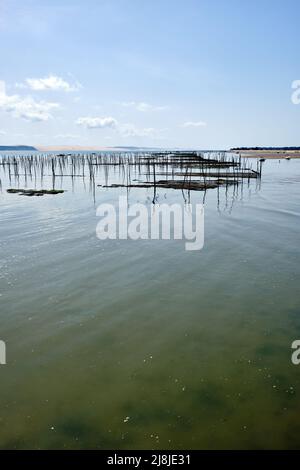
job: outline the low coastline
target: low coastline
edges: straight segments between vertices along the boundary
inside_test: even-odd
[[[277,149],[272,149],[232,149],[231,152],[238,154],[243,158],[248,158],[269,159],[295,159],[300,158],[300,150]]]

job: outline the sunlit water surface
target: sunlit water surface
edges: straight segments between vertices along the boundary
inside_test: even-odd
[[[8,187],[14,187],[0,171],[2,190],[0,197],[0,337],[7,345],[7,365],[0,366],[0,448],[202,449],[225,448],[300,448],[300,368],[291,363],[291,342],[300,337],[299,279],[300,275],[299,225],[300,221],[300,161],[280,161],[265,161],[261,183],[251,182],[236,194],[219,191],[207,191],[205,206],[205,244],[201,251],[185,251],[183,241],[112,240],[102,241],[96,238],[96,207],[102,202],[116,202],[120,194],[126,195],[126,190],[95,188],[95,198],[88,182],[76,178],[73,187],[69,177],[55,183],[66,190],[65,194],[32,198],[5,193]],[[129,202],[146,202],[151,208],[152,190],[136,189],[129,193]],[[157,192],[159,202],[183,202],[181,191],[163,190]],[[202,202],[202,192],[191,193],[192,202]],[[51,182],[46,179],[42,187],[51,189]]]

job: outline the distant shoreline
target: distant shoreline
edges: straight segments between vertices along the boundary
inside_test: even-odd
[[[123,146],[125,147],[119,146],[110,147],[104,146],[90,146],[86,147],[80,146],[43,146],[15,145],[0,145],[0,151],[19,151],[56,152],[75,152],[92,151],[96,152],[107,151],[148,151],[166,150],[168,149],[149,148],[145,147]],[[269,159],[293,159],[300,158],[300,147],[235,147],[225,151],[237,154],[238,154],[243,158]],[[205,150],[209,152],[214,150]],[[180,151],[180,148],[175,150]],[[173,150],[169,149],[167,150],[171,151]],[[204,151],[203,149],[198,151]]]
[[[281,147],[234,147],[229,150],[236,151],[299,151],[300,153],[300,147],[298,146],[285,146]]]
[[[236,149],[230,149],[231,152],[239,154],[243,158],[248,158],[271,159],[293,159],[300,158],[300,148],[295,147],[293,148],[262,148],[248,149],[244,148]]]
[[[38,149],[36,147],[24,145],[0,145],[0,151],[38,151]]]

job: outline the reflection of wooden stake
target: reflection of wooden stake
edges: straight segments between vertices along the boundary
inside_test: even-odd
[[[51,161],[52,171],[52,188],[54,191],[55,187],[55,171],[54,160],[52,157]]]
[[[154,181],[153,179],[154,183],[154,194],[153,198],[152,203],[155,204],[156,196],[156,178],[155,169],[154,160],[153,163],[153,175]]]

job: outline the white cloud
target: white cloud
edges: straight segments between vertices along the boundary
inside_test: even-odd
[[[129,102],[120,102],[119,104],[124,107],[132,107],[139,111],[143,112],[152,111],[162,111],[167,109],[169,107],[165,106],[158,106],[152,105],[148,103],[144,102],[139,102],[131,101]]]
[[[131,102],[117,102],[117,104],[122,106],[125,107],[134,107],[136,103],[133,101],[129,101]]]
[[[206,122],[200,121],[189,121],[187,122],[186,122],[181,126],[185,128],[192,127],[204,127],[208,124]]]
[[[120,124],[115,118],[108,116],[110,117],[82,117],[77,119],[76,123],[89,129],[114,129],[120,136],[125,138],[132,137],[148,137],[156,139],[160,139],[162,133],[168,129],[156,129],[152,127],[146,127],[140,128],[135,126],[134,124],[128,123]]]
[[[80,136],[75,134],[58,134],[53,137],[56,139],[76,139],[80,138]]]
[[[133,124],[129,123],[123,124],[119,124],[117,120],[112,117],[82,117],[77,119],[76,123],[85,127],[89,129],[98,129],[111,128],[120,134],[120,136],[125,138],[134,137],[143,137],[160,138],[161,133],[164,129],[159,130],[151,127],[147,128],[138,128]]]
[[[90,129],[99,128],[116,128],[118,123],[117,124],[117,120],[112,117],[82,117],[78,119],[77,119],[76,123],[79,125],[82,125]]]
[[[149,137],[153,136],[155,132],[155,128],[138,128],[135,126],[131,124],[125,124],[121,126],[120,126],[119,130],[121,135],[124,137]]]
[[[119,127],[119,132],[121,136],[126,138],[129,137],[148,137],[156,139],[158,139],[162,138],[161,133],[167,129],[157,129],[149,127],[150,128],[139,128],[132,124],[125,124],[120,126]]]
[[[0,135],[6,135],[7,134],[6,131],[0,129]]]
[[[33,121],[45,121],[49,120],[52,116],[50,112],[51,110],[59,107],[59,104],[50,102],[42,101],[38,101],[34,100],[31,96],[21,97],[18,95],[7,95],[6,92],[5,82],[0,80],[0,109],[10,113],[14,116],[18,118],[22,118],[26,120]]]
[[[78,82],[73,83],[75,84],[71,84],[65,80],[60,77],[53,75],[49,75],[48,77],[40,78],[28,78],[25,80],[25,84],[16,84],[16,87],[21,88],[29,88],[35,91],[42,91],[46,90],[59,91],[69,92],[78,91],[83,86]]]

